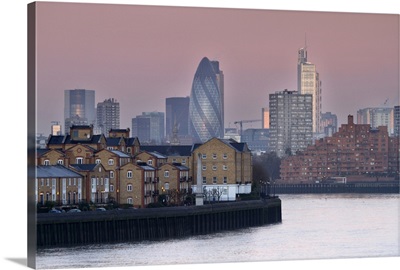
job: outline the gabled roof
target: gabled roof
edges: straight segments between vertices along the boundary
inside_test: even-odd
[[[129,158],[131,157],[127,154],[119,150],[108,150],[111,152],[115,154],[121,158]]]
[[[50,149],[45,149],[39,148],[37,149],[36,150],[36,156],[39,157],[50,151]]]
[[[50,135],[48,139],[48,143],[47,143],[48,145],[57,144],[63,144],[65,136],[63,135]]]
[[[232,148],[236,151],[243,152],[248,150],[247,143],[240,143],[232,139],[226,139],[212,138],[206,142],[202,144],[198,143],[194,144],[193,145],[192,151],[196,150],[199,147],[205,144],[210,141],[215,139],[220,141],[231,148]]]
[[[72,170],[65,167],[61,165],[50,165],[46,166],[36,166],[36,177],[39,178],[44,178],[57,177],[55,178],[62,177],[79,177],[79,178],[83,177],[83,176],[77,173]]]
[[[126,145],[129,146],[134,145],[136,141],[137,141],[140,145],[138,137],[133,137],[129,138],[124,138],[125,140]]]
[[[37,157],[40,157],[52,151],[55,151],[61,154],[62,155],[64,155],[64,151],[61,149],[37,149],[37,152],[36,153]]]
[[[103,135],[101,134],[99,135],[94,135],[89,139],[91,140],[72,140],[70,135],[66,135],[65,143],[68,144],[76,144],[80,143],[85,144],[93,144],[100,143]]]
[[[96,144],[101,142],[101,138],[105,135],[99,134],[101,135],[94,135],[89,139],[91,140],[72,140],[70,135],[50,135],[48,141],[47,145],[68,144],[79,144],[77,143],[86,144]]]
[[[70,164],[70,167],[73,167],[75,170],[80,171],[92,171],[100,164]]]
[[[121,141],[121,138],[119,137],[108,137],[107,139],[106,137],[106,142],[107,146],[119,146]]]
[[[140,147],[140,149],[149,152],[157,152],[165,156],[191,156],[192,149],[192,145],[167,145],[153,146],[145,145]]]

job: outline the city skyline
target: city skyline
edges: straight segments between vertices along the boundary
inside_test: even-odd
[[[398,104],[398,23],[396,15],[363,14],[328,12],[282,11],[219,8],[197,8],[56,3],[40,3],[38,10],[38,66],[38,132],[49,133],[51,121],[62,121],[62,92],[66,89],[82,88],[96,90],[96,102],[110,98],[120,99],[121,115],[121,128],[130,127],[131,119],[145,111],[165,111],[165,97],[188,97],[199,58],[206,57],[218,61],[223,68],[225,79],[225,128],[234,127],[234,121],[260,118],[260,110],[268,105],[268,94],[285,89],[297,89],[297,50],[304,46],[306,33],[308,57],[317,67],[322,83],[322,112],[331,112],[338,115],[338,125],[345,122],[348,114],[355,115],[358,109],[365,107],[379,107],[388,98],[390,107]]]

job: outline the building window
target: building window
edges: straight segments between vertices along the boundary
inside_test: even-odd
[[[169,177],[169,171],[167,170],[165,171],[164,172],[164,177],[167,178]]]
[[[47,166],[50,165],[50,161],[48,160],[44,160],[43,165]]]
[[[213,171],[216,171],[217,170],[217,166],[215,165],[213,165],[212,168]]]
[[[216,159],[217,158],[217,154],[215,153],[213,153],[212,156],[213,159]]]
[[[95,163],[98,164],[102,163],[101,162],[101,159],[96,159]]]
[[[176,160],[176,158],[173,158],[172,162],[173,160],[173,164],[174,163],[178,162]]]
[[[110,192],[114,192],[114,185],[111,185],[109,186]]]
[[[132,171],[128,171],[127,174],[127,178],[132,178]]]
[[[202,165],[202,170],[206,170],[206,165]]]
[[[129,147],[127,147],[127,153],[131,153],[131,148]]]
[[[57,162],[57,164],[62,165],[64,164],[63,160],[61,159],[60,158]]]
[[[114,159],[109,159],[108,161],[108,165],[114,165]]]
[[[132,184],[128,184],[127,186],[127,190],[128,192],[132,192],[133,188]]]
[[[96,190],[96,179],[94,178],[91,179],[92,188],[92,192]]]
[[[40,179],[41,185],[42,186],[44,186],[44,179]]]
[[[165,190],[169,190],[169,183],[165,183],[164,188],[165,186]]]
[[[207,183],[206,178],[207,177],[203,177],[203,184],[206,184]]]
[[[77,157],[76,160],[76,164],[83,164],[83,158],[81,157]]]
[[[127,204],[129,204],[133,205],[133,200],[130,196],[128,199],[127,197]]]
[[[207,157],[207,155],[206,154],[202,154],[202,159],[206,159]]]
[[[227,177],[225,175],[223,178],[223,184],[227,184]]]
[[[110,171],[110,178],[114,178],[114,171]]]
[[[227,154],[225,152],[223,155],[223,159],[227,159]]]
[[[223,170],[227,171],[225,170],[227,170],[227,165],[223,165]]]
[[[185,165],[186,163],[186,159],[182,159],[182,164]]]
[[[217,177],[213,177],[213,184],[217,184]]]
[[[49,179],[46,179],[46,186],[50,186]],[[53,180],[53,182],[54,182],[54,181]]]
[[[153,160],[149,159],[147,163],[149,165],[153,165]]]

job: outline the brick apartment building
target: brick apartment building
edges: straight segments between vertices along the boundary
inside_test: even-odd
[[[318,181],[323,181],[332,177],[342,176],[346,176],[349,181],[358,179],[375,181],[381,179],[389,179],[398,172],[399,145],[398,138],[390,137],[386,126],[381,126],[372,130],[369,124],[355,124],[352,115],[348,115],[348,124],[343,124],[338,131],[330,137],[326,137],[315,142],[315,144],[310,146],[304,151],[300,152],[293,156],[289,156],[283,159],[281,163],[281,183],[314,183]]]

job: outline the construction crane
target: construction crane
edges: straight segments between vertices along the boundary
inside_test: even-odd
[[[245,120],[235,121],[234,124],[239,124],[240,126],[240,135],[242,138],[243,128],[243,123],[261,122],[263,120],[259,119],[256,119],[258,120]]]

